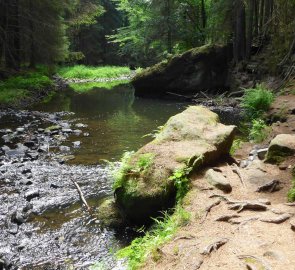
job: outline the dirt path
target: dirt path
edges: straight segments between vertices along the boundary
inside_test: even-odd
[[[246,167],[238,169],[244,183],[235,171],[237,167],[229,162],[217,165],[218,170],[228,181],[232,187],[232,192],[227,194],[209,185],[204,176],[205,171],[193,177],[192,181],[193,186],[186,198],[185,209],[192,213],[191,223],[185,227],[181,228],[173,240],[161,247],[158,251],[160,259],[149,258],[143,269],[199,269],[203,270],[224,269],[254,269],[275,270],[286,269],[290,270],[295,269],[295,231],[291,224],[295,224],[295,206],[286,205],[288,191],[291,185],[291,169],[294,164],[294,158],[290,158],[281,166],[266,164],[257,158]],[[293,112],[295,108],[295,96],[284,96],[277,99],[274,104],[272,112],[277,111],[287,102],[284,122],[278,122],[273,125],[273,133],[270,137],[280,133],[292,133],[295,129],[295,124]],[[247,144],[236,154],[236,159],[244,160],[249,158],[249,153],[254,145]],[[274,180],[280,182],[274,189],[263,192],[257,192],[258,188]]]

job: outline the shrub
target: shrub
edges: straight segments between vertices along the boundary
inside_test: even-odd
[[[259,143],[265,140],[268,136],[270,132],[270,127],[266,125],[265,121],[261,119],[253,119],[252,122],[252,126],[249,133],[249,139],[255,142],[255,143]]]
[[[241,102],[242,107],[245,109],[245,113],[247,118],[254,119],[259,117],[270,108],[270,106],[274,99],[274,94],[263,86],[262,84],[256,86],[256,88],[248,89],[246,90]]]

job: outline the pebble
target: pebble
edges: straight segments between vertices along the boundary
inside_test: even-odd
[[[40,196],[39,190],[37,189],[32,189],[34,190],[29,190],[29,191],[25,193],[25,197],[27,201],[31,201],[31,200]]]

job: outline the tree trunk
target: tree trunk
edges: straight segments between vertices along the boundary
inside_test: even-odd
[[[19,27],[18,0],[11,0],[9,4],[8,2],[7,14],[6,12],[7,20],[7,41],[5,51],[5,59],[6,67],[9,68],[17,70],[20,68],[20,32]]]
[[[247,32],[247,37],[246,54],[246,59],[250,59],[251,53],[252,42],[253,36],[253,22],[254,10],[255,0],[249,0],[248,3],[248,15]]]
[[[263,30],[264,18],[264,1],[266,0],[260,0],[259,15],[259,35],[261,35]]]
[[[167,49],[169,54],[173,53],[172,52],[172,35],[171,18],[171,0],[166,0],[167,16]]]
[[[30,40],[31,44],[30,45],[30,66],[31,68],[35,68],[36,64],[36,51],[34,32],[34,22],[32,17],[29,18],[30,36]],[[33,5],[32,0],[30,0],[29,4],[29,8],[31,13],[34,14],[32,11],[33,11]]]
[[[238,0],[236,3],[235,9],[235,13],[236,21],[235,19],[234,44],[234,54],[236,64],[238,61],[245,59],[246,38],[245,31],[245,6],[243,0]]]

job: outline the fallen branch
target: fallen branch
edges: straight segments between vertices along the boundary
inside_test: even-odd
[[[239,168],[235,163],[233,164],[234,168],[233,167],[232,171],[237,174],[243,186],[245,187],[245,183]]]
[[[92,213],[92,211],[83,195],[82,191],[79,185],[78,184],[78,183],[71,179],[71,180],[74,184],[79,194],[80,198],[82,202],[85,206],[88,212],[91,213]]]
[[[257,192],[269,192],[271,193],[277,190],[278,186],[280,183],[280,181],[278,180],[273,180],[263,185],[258,187],[256,191]]]
[[[208,206],[206,207],[204,216],[203,217],[200,222],[201,225],[206,219],[208,215],[212,208],[220,204],[221,202],[220,198],[219,200],[218,200],[214,202]]]
[[[291,215],[287,213],[283,214],[274,218],[260,218],[259,220],[263,222],[269,223],[273,223],[278,224],[282,223],[287,220],[291,217]]]
[[[206,247],[204,249],[201,253],[203,255],[209,255],[211,252],[216,251],[222,246],[228,242],[230,240],[226,238],[222,238],[220,239]]]
[[[206,99],[210,99],[208,95],[207,95],[202,91],[200,91],[200,94],[204,96]]]

